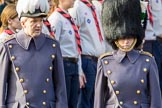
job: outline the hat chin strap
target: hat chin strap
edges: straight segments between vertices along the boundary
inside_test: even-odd
[[[122,51],[127,52],[131,51],[134,47],[137,41],[136,37],[133,42],[129,48],[123,48],[116,40],[115,42],[116,46]]]

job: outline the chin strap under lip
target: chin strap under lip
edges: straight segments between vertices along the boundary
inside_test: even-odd
[[[116,40],[115,42],[116,46],[122,51],[126,52],[131,51],[134,47],[137,41],[136,37],[134,40],[134,41],[129,48],[123,48]]]

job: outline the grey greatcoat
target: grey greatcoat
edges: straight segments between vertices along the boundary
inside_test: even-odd
[[[119,51],[115,51],[111,54],[107,54],[101,57],[98,62],[98,68],[95,87],[95,97],[94,108],[162,108],[162,103],[160,89],[159,85],[158,72],[156,64],[153,58],[144,52],[136,51],[138,50],[133,50],[127,53]]]
[[[21,31],[13,37],[0,44],[0,108],[67,108],[67,101],[65,81],[63,67],[62,56],[60,50],[59,44],[56,41],[41,33],[40,35],[34,38],[32,38],[28,36],[22,31]]]

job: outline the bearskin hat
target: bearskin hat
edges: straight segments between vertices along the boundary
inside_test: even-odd
[[[49,5],[47,0],[18,0],[17,6],[16,8],[18,15],[19,19],[21,17],[46,17],[48,13],[49,9]]]
[[[117,48],[114,42],[118,39],[129,38],[137,38],[137,42],[135,46],[135,48],[138,48],[141,44],[144,37],[144,31],[141,24],[141,11],[140,0],[105,0],[103,4],[102,11],[102,23],[104,32],[106,39],[114,49],[118,49]]]

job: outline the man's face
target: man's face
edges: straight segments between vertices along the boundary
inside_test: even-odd
[[[22,28],[23,28],[26,34],[32,37],[34,37],[40,35],[40,34],[42,30],[43,20],[42,22],[43,18],[37,17],[39,18],[27,18],[27,19],[22,21],[21,24],[22,24]]]

